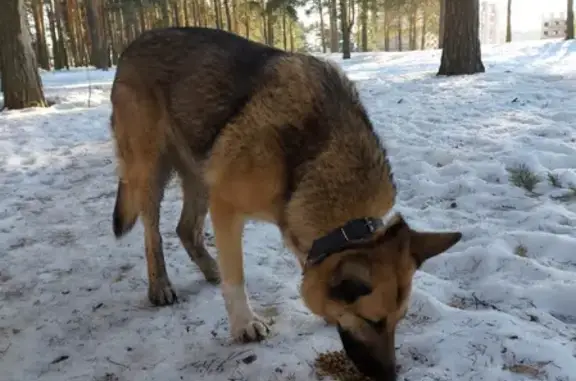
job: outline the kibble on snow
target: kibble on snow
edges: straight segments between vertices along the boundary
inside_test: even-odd
[[[340,350],[341,351],[331,351],[319,354],[315,361],[315,367],[316,373],[321,379],[326,376],[330,376],[337,381],[371,381],[371,379],[361,374],[346,355],[344,351]]]

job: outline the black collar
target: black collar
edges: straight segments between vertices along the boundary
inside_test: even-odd
[[[342,226],[319,238],[314,241],[307,257],[307,264],[312,265],[319,264],[332,254],[342,251],[352,246],[356,241],[363,241],[371,237],[378,228],[384,225],[382,219],[369,217],[351,220]]]

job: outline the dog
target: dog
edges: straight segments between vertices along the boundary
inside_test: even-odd
[[[177,300],[165,267],[159,224],[160,206],[165,186],[173,174],[179,175],[184,203],[176,231],[191,260],[199,267],[207,281],[220,285],[233,338],[247,343],[265,338],[270,332],[267,322],[253,312],[245,286],[242,240],[243,227],[248,218],[275,224],[302,268],[301,296],[308,309],[336,326],[347,355],[361,372],[378,380],[395,381],[395,327],[406,313],[414,273],[426,260],[448,250],[461,239],[461,232],[428,232],[412,230],[401,214],[392,214],[397,189],[384,145],[375,131],[353,83],[334,63],[309,55],[282,51],[221,30],[196,27],[180,27],[147,30],[127,46],[120,56],[111,92],[111,126],[118,166],[118,184],[113,216],[113,232],[118,239],[130,231],[139,217],[143,225],[149,285],[148,298],[155,305],[170,305]],[[209,211],[214,232],[217,261],[205,249],[202,231]]]

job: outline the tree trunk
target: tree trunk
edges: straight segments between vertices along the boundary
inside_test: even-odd
[[[320,22],[320,27],[321,31],[320,35],[322,48],[322,52],[326,54],[326,43],[325,28],[323,11],[322,0],[317,0],[317,5],[319,14]]]
[[[6,70],[2,70],[2,65],[1,46],[2,42],[1,39],[1,35],[0,38],[0,92],[4,93],[4,86],[7,80],[7,77]],[[6,106],[2,106],[1,108],[0,106],[0,112],[4,107]]]
[[[189,1],[183,1],[182,4],[183,20],[184,26],[188,27],[193,25],[193,23],[190,17],[189,6],[190,6],[188,2]]]
[[[371,15],[371,21],[372,33],[371,44],[372,48],[370,49],[378,50],[377,42],[379,39],[379,34],[378,13],[380,4],[375,0],[372,0],[371,3],[370,7]]]
[[[368,0],[362,0],[361,5],[361,14],[360,18],[361,26],[361,51],[366,52],[368,51]]]
[[[245,25],[245,37],[248,38],[250,37],[250,20],[251,14],[249,4],[250,4],[249,0],[245,0],[244,5],[244,13],[245,21],[244,19]]]
[[[0,13],[0,50],[2,54],[0,58],[0,66],[2,70],[2,83],[4,98],[4,107],[10,109],[20,109],[30,107],[47,107],[40,76],[37,69],[37,63],[28,26],[26,20],[26,12],[23,0],[3,0],[3,7]]]
[[[225,9],[227,26],[227,29],[230,33],[232,30],[232,20],[230,8],[229,0],[224,0],[224,5]]]
[[[198,1],[198,11],[200,16],[199,17],[201,24],[202,27],[208,27],[209,23],[208,18],[209,17],[206,3],[202,1],[203,2]]]
[[[232,30],[234,33],[238,33],[239,29],[238,24],[239,12],[238,7],[239,9],[238,2],[240,0],[232,0],[232,16],[233,14],[232,23]]]
[[[219,1],[217,0],[213,0],[213,6],[215,14],[215,23],[216,29],[222,29],[222,25],[220,11],[221,13]]]
[[[290,52],[294,52],[294,35],[293,26],[294,20],[291,19],[289,22],[289,27],[290,45]]]
[[[58,37],[59,35],[58,43],[59,45],[58,50],[61,55],[61,59],[66,69],[69,69],[69,61],[68,52],[66,48],[65,40],[65,35],[64,28],[62,24],[64,20],[62,6],[63,8],[62,0],[56,0],[54,3],[55,7],[56,27],[58,31]]]
[[[168,7],[169,7],[168,2],[169,1],[165,0],[160,2],[159,1],[158,5],[160,8],[162,24],[163,27],[169,27],[170,25],[170,13]]]
[[[575,37],[575,30],[574,9],[574,0],[567,0],[567,25],[566,38],[567,40],[574,39]]]
[[[133,4],[129,3],[123,6],[122,11],[123,22],[122,23],[126,41],[128,43],[136,38],[136,33],[135,28],[137,24],[137,18],[136,11]]]
[[[192,25],[189,23],[188,6],[188,1],[184,0],[179,0],[179,4],[178,6],[179,10],[180,22],[181,26],[188,27]]]
[[[349,9],[348,12],[349,16],[348,31],[349,35],[351,35],[352,28],[355,22],[356,18],[355,14],[356,4],[355,0],[348,0]]]
[[[131,8],[129,8],[131,13],[136,14],[137,12],[139,16],[134,16],[135,18],[139,18],[140,20],[140,29],[142,32],[146,30],[147,29],[147,25],[146,20],[147,22],[146,11],[143,5],[138,6],[138,12],[134,9],[134,6],[130,6],[130,4],[125,5],[129,7]],[[122,12],[122,18],[123,16],[124,12],[123,14]]]
[[[330,47],[331,53],[339,52],[339,35],[337,27],[338,20],[337,7],[337,0],[330,0],[330,18],[329,16],[331,34],[330,35]]]
[[[512,38],[511,25],[511,12],[512,0],[508,0],[507,3],[507,18],[506,37],[506,42],[511,42]]]
[[[104,22],[103,13],[103,7],[102,0],[89,0],[86,5],[87,5],[86,9],[87,27],[89,31],[91,52],[91,64],[95,66],[98,69],[108,70],[109,64],[108,53]]]
[[[112,54],[111,61],[112,59],[112,65],[117,65],[118,59],[122,49],[121,34],[117,31],[121,31],[118,20],[119,12],[118,8],[113,8],[108,13],[109,22],[108,20],[108,31]]]
[[[50,70],[49,58],[47,45],[45,35],[46,37],[44,18],[44,8],[42,0],[32,0],[32,7],[34,20],[36,35],[36,51],[38,62],[41,68],[46,70]]]
[[[260,12],[259,12],[261,16],[261,32],[264,43],[268,44],[268,25],[266,7],[266,1],[264,0],[260,0]]]
[[[416,37],[417,33],[416,24],[416,20],[418,16],[418,7],[414,4],[410,4],[408,11],[408,50],[416,50]]]
[[[202,15],[203,28],[204,27],[208,27],[209,25],[209,14],[208,7],[206,3],[203,3],[203,4],[200,11]]]
[[[273,14],[269,13],[267,16],[267,29],[268,45],[274,47],[275,45],[275,35],[274,31],[275,17]]]
[[[197,12],[196,2],[197,1],[193,0],[191,2],[187,2],[188,16],[188,21],[189,25],[196,26],[194,27],[199,26],[199,18]]]
[[[356,46],[360,48],[362,44],[361,37],[362,39],[362,33],[356,33]]]
[[[397,28],[398,26],[397,38],[397,42],[398,46],[397,47],[397,51],[402,51],[403,49],[403,36],[402,31],[403,25],[402,18],[403,16],[400,10],[398,12],[398,23]]]
[[[177,1],[173,1],[172,4],[172,13],[173,15],[172,20],[173,18],[171,25],[177,27],[183,26],[180,20],[180,11],[179,6]]]
[[[479,37],[479,7],[478,0],[445,0],[446,12],[445,16],[446,26],[446,32],[444,37],[442,57],[438,75],[458,75],[480,73],[485,71],[481,56],[481,47]]]
[[[418,9],[417,7],[414,11],[413,16],[413,21],[412,25],[413,31],[413,43],[412,41],[413,49],[411,50],[417,50],[418,42],[418,38],[417,40],[418,34],[418,27],[417,23],[418,19]]]
[[[417,14],[416,16],[417,9],[413,9],[410,11],[409,20],[409,50],[416,50],[416,41],[417,33],[416,22]]]
[[[385,9],[384,20],[384,50],[386,51],[390,51],[390,37],[391,39],[390,32],[390,13],[389,9]]]
[[[54,1],[50,0],[48,3],[48,14],[49,26],[52,43],[52,47],[53,65],[55,70],[59,70],[63,68],[64,64],[62,60],[62,56],[59,50],[60,45],[58,41],[58,35],[56,29],[56,16],[54,8]]]
[[[350,29],[348,18],[348,7],[347,0],[339,0],[340,4],[340,17],[342,40],[342,47],[343,59],[351,59],[350,44]]]
[[[282,13],[282,24],[283,42],[283,49],[286,50],[287,50],[288,39],[287,32],[286,17],[286,13],[284,10]]]
[[[439,27],[439,33],[438,44],[438,48],[441,49],[443,48],[445,31],[446,5],[446,0],[439,0],[440,2],[440,6]]]
[[[79,10],[78,5],[76,0],[68,0],[66,3],[66,21],[67,33],[69,37],[69,48],[71,55],[73,58],[73,65],[78,66],[83,66],[83,56],[80,52],[78,47],[82,45],[79,42],[81,38],[79,32],[80,28],[78,27],[77,16]]]
[[[426,46],[426,42],[427,24],[427,20],[428,14],[426,8],[422,8],[422,23],[421,28],[422,26],[421,33],[421,50],[425,50]]]

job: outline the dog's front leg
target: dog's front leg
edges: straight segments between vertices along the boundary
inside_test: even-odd
[[[242,215],[235,211],[234,207],[228,203],[216,197],[210,197],[210,213],[215,236],[215,242],[218,253],[218,263],[220,271],[222,293],[228,315],[231,334],[236,340],[246,342],[261,340],[268,335],[269,329],[263,319],[256,315],[251,308],[246,292],[243,267],[242,236],[244,224],[244,219]]]

